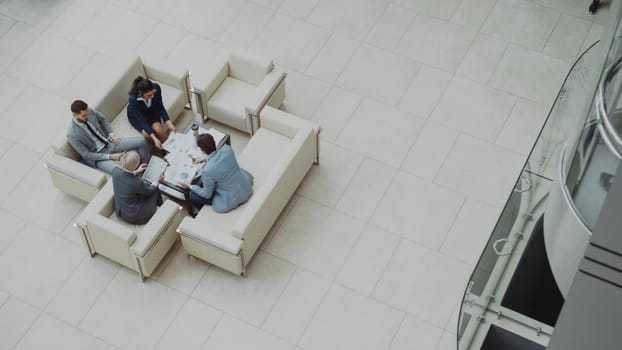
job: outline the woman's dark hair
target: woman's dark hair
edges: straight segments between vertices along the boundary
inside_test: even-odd
[[[198,147],[205,153],[209,155],[210,154],[216,150],[216,147],[214,139],[212,135],[205,133],[207,134],[202,134],[198,136],[196,142]]]
[[[141,95],[146,92],[150,91],[154,89],[154,85],[153,84],[150,80],[145,78],[141,76],[137,76],[132,83],[132,85],[129,91],[129,94],[135,96]]]
[[[87,109],[88,107],[87,103],[81,100],[76,100],[71,104],[70,108],[72,113],[78,114],[82,111]]]

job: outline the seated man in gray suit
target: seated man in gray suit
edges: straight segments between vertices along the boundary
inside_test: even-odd
[[[116,215],[122,219],[130,223],[139,225],[146,224],[156,211],[158,206],[162,204],[162,198],[160,193],[155,185],[151,185],[141,180],[138,176],[146,169],[147,165],[144,163],[139,166],[139,155],[134,151],[129,151],[121,159],[120,163],[122,167],[117,167],[112,170],[112,177]],[[162,181],[163,177],[162,175],[159,180]]]
[[[89,108],[85,101],[77,100],[71,104],[71,110],[73,118],[68,130],[67,137],[70,144],[80,155],[85,163],[90,166],[98,168],[110,174],[118,164],[114,161],[118,161],[123,153],[130,150],[137,150],[143,162],[148,161],[150,156],[149,152],[150,146],[142,136],[120,138],[114,134],[113,130],[106,118],[98,111]]]

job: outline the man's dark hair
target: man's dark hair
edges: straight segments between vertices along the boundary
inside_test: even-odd
[[[71,112],[77,114],[84,110],[86,110],[88,107],[87,103],[81,100],[75,100],[71,105]]]
[[[205,153],[209,155],[210,154],[216,150],[216,147],[214,139],[212,135],[205,133],[207,134],[202,134],[197,137],[197,141],[196,142],[198,147]]]

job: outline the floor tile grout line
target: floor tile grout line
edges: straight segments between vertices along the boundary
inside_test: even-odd
[[[403,311],[404,314],[390,341],[387,348],[385,349],[389,350],[391,349],[397,338],[400,333],[400,331],[404,325],[407,317],[409,316],[408,312]]]
[[[59,296],[63,289],[63,288],[71,279],[76,273],[82,265],[85,260],[86,262],[87,256],[90,254],[84,254],[84,252],[80,252],[84,255],[82,257],[78,263],[68,275],[60,285],[58,289],[42,309],[47,312],[48,307],[50,306],[55,299]]]
[[[463,199],[459,209],[457,211],[451,223],[447,232],[446,232],[444,237],[437,250],[438,253],[442,252],[442,249],[449,235],[452,231],[454,227],[457,223],[458,218],[462,212],[465,208],[468,200],[468,196],[465,195]]]
[[[284,285],[278,296],[272,303],[269,310],[266,315],[261,322],[261,323],[258,328],[267,332],[264,327],[265,327],[266,323],[274,311],[274,310],[276,306],[279,302],[285,291],[292,281],[294,277],[294,276],[298,270],[298,266],[296,264],[292,264],[293,268],[294,268]]]
[[[501,126],[495,136],[493,141],[491,141],[491,143],[497,145],[499,141],[499,139],[502,133],[505,129],[508,124],[509,121],[512,116],[512,114],[519,103],[520,97],[517,96],[513,94],[510,96],[514,97],[514,101],[506,116],[505,117],[503,122]]]
[[[182,293],[186,298],[186,299],[181,306],[175,313],[170,322],[161,333],[157,335],[158,338],[155,343],[155,347],[153,348],[157,348],[158,346],[164,338],[175,322],[178,318],[184,308],[188,303],[188,302],[191,298],[191,297]]]
[[[104,294],[110,287],[113,282],[121,272],[122,271],[124,267],[120,266],[119,266],[117,270],[106,284],[98,294],[97,296],[86,312],[84,314],[75,327],[76,328],[86,332],[86,330],[84,330],[82,326],[86,318],[91,312],[97,303]]]
[[[28,223],[31,223],[27,218],[17,215],[10,211],[5,207],[8,198],[26,179],[30,173],[34,170],[36,166],[41,166],[40,162],[41,158],[45,156],[44,154],[42,155],[38,152],[32,152],[37,154],[39,156],[32,166],[28,167],[25,171],[25,175],[18,180],[14,185],[6,194],[4,198],[0,202],[0,206],[3,210],[12,214],[24,220]],[[11,147],[6,153],[7,153],[12,149],[18,146],[24,148],[27,150],[32,151],[32,150],[14,141]]]
[[[204,349],[205,346],[214,335],[216,329],[221,323],[226,315],[228,315],[233,318],[237,320],[238,319],[222,311],[220,311],[220,315],[213,328],[211,329],[209,334],[203,342],[200,349]],[[211,307],[210,305],[206,304],[207,305]]]
[[[542,49],[537,51],[539,52],[545,55],[546,55],[545,52],[544,52],[554,33],[555,33],[555,29],[556,29],[560,21],[562,16],[561,12],[557,11],[558,13],[556,21],[551,30],[550,33],[549,32],[546,39],[544,42]]]

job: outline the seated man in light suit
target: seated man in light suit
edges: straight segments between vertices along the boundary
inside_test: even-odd
[[[240,168],[232,148],[228,145],[223,145],[220,149],[216,149],[215,141],[210,134],[203,134],[198,136],[196,141],[197,145],[207,159],[206,163],[201,173],[201,185],[192,185],[186,181],[181,185],[190,189],[190,193],[189,198],[192,204],[196,206],[200,209],[204,204],[211,205],[213,210],[218,213],[225,213],[235,208],[241,204],[247,201],[252,194],[253,176],[249,172],[244,169]]]
[[[139,166],[139,156],[135,151],[131,151],[122,156],[120,163],[122,167],[117,167],[112,170],[112,177],[116,215],[127,222],[138,225],[146,224],[156,211],[158,206],[162,204],[162,198],[157,186],[145,182],[138,177],[146,168],[147,164],[144,163]],[[164,178],[161,174],[160,181]]]
[[[98,111],[89,108],[85,101],[77,100],[71,104],[72,118],[67,134],[67,138],[72,147],[79,153],[85,163],[90,166],[98,168],[110,174],[114,168],[120,166],[114,161],[118,161],[123,153],[130,150],[137,150],[143,162],[148,161],[150,156],[149,152],[150,146],[142,136],[120,138],[114,134],[112,128],[106,118]]]

